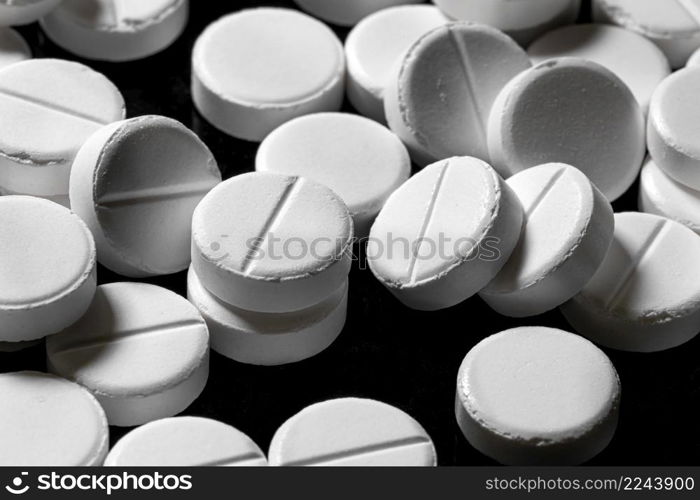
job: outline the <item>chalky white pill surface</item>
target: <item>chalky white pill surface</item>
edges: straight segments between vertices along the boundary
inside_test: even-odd
[[[700,133],[700,103],[697,98],[697,90],[700,85],[700,68],[692,67],[678,71],[663,81],[654,94],[649,116],[647,140],[649,151],[656,164],[675,180],[693,189],[700,190],[700,142],[698,138]]]
[[[21,196],[2,196],[0,200],[0,340],[14,342],[34,340],[56,333],[79,319],[88,308],[96,289],[96,253],[94,240],[89,230],[80,218],[65,208],[44,199]]]
[[[278,8],[258,8],[238,12],[224,17],[210,25],[197,40],[193,53],[192,89],[193,99],[198,110],[211,124],[232,136],[253,141],[261,141],[269,132],[293,118],[315,112],[340,110],[344,95],[345,61],[343,46],[334,33],[326,25],[298,11]]]
[[[581,0],[432,0],[450,18],[476,22],[492,26],[504,31],[520,43],[526,44],[539,35],[558,26],[573,23],[576,19],[581,5]]]
[[[207,323],[211,339],[211,346],[214,351],[239,362],[256,365],[271,366],[293,363],[315,356],[330,346],[341,333],[345,324],[347,309],[348,286],[347,282],[325,300],[307,309],[288,313],[259,313],[234,307],[218,299],[204,288],[194,270],[190,269],[188,276],[188,298],[197,308]]]
[[[22,36],[14,30],[9,28],[0,27],[0,69],[1,69],[14,63],[23,61],[32,57],[31,51],[28,45]]]
[[[537,315],[558,307],[579,292],[593,276],[604,259],[613,238],[614,218],[612,207],[602,193],[575,167],[562,164],[547,164],[525,170],[508,179],[507,183],[519,198],[525,212],[525,224],[518,244],[505,266],[480,295],[496,311],[507,316],[520,317]]]
[[[36,21],[48,13],[58,5],[63,0],[0,0],[0,26],[5,26],[24,25]]]
[[[446,160],[430,165],[414,176],[390,197],[372,228],[367,248],[368,261],[373,274],[400,300],[409,307],[422,310],[435,310],[453,306],[476,294],[493,279],[507,261],[519,238],[523,220],[523,209],[517,197],[498,174],[487,164],[475,158],[463,157]]]
[[[102,126],[124,118],[125,112],[124,101],[118,89],[102,75],[81,64],[57,59],[36,59],[17,63],[0,70],[0,139],[0,186],[8,191],[39,196],[67,195],[70,171],[75,155],[86,140]]]
[[[419,423],[403,411],[384,403],[368,399],[342,398],[315,404],[306,408],[285,422],[274,435],[269,449],[269,464],[275,466],[437,466],[436,452],[430,437]]]
[[[426,5],[406,5],[381,10],[364,18],[348,35],[345,45],[348,75],[347,84],[347,95],[353,106],[363,115],[383,123],[386,121],[384,109],[384,92],[394,73],[396,65],[400,63],[408,49],[424,34],[448,22],[446,17],[437,7]]]
[[[71,175],[70,192],[72,209],[85,220],[95,236],[99,262],[121,275],[139,277],[170,274],[184,270],[190,265],[191,221],[195,207],[208,192],[222,180],[214,156],[202,141],[182,124],[172,119],[158,116],[145,116],[114,123],[101,129],[87,140],[76,157]]]
[[[356,24],[364,18],[378,11],[395,6],[421,3],[423,0],[294,0],[297,5],[309,13],[325,21],[342,26],[352,26]]]
[[[248,436],[233,427],[211,419],[196,417],[175,417],[154,421],[137,428],[126,435],[111,449],[105,461],[105,466],[126,467],[199,467],[222,466],[266,466],[267,461],[263,452]]]
[[[640,34],[648,38],[660,47],[665,53],[673,68],[683,67],[691,54],[700,46],[700,0],[671,0],[667,1],[649,0],[593,0],[593,16],[596,22],[603,22],[617,25]]]
[[[637,213],[616,214],[615,236],[607,256],[595,276],[578,295],[564,305],[561,310],[571,325],[580,333],[599,344],[621,350],[644,352],[660,351],[680,345],[694,338],[700,329],[700,267],[697,256],[700,252],[700,237],[691,230],[677,222],[656,215]]]
[[[290,312],[308,308],[325,300],[345,283],[350,268],[353,225],[349,211],[340,198],[327,187],[304,178],[268,173],[256,172],[237,176],[224,182],[212,190],[195,210],[192,227],[192,265],[206,289],[225,302],[246,310],[264,312]]]
[[[666,217],[677,221],[687,226],[700,235],[700,192],[675,181],[663,172],[652,160],[648,159],[642,170],[640,181],[639,204],[640,211]]]
[[[363,237],[369,233],[370,227],[388,197],[410,177],[411,163],[408,152],[399,138],[385,127],[369,119],[345,113],[319,113],[293,120],[275,130],[262,143],[256,156],[256,170],[304,177],[318,182],[330,188],[343,199],[353,218],[356,236]]]
[[[653,43],[639,34],[616,26],[597,24],[569,25],[545,34],[530,45],[527,51],[535,65],[547,60],[562,57],[575,57],[591,60],[607,68],[617,75],[630,89],[645,113],[648,109],[652,95],[657,86],[670,74],[670,66],[664,53]]]
[[[135,283],[115,283],[98,287],[93,303],[83,319],[47,341],[47,364],[50,371],[80,384],[92,392],[105,409],[110,425],[133,426],[177,414],[184,410],[199,396],[207,381],[209,364],[209,338],[206,324],[196,309],[185,299],[165,289],[151,285]]]
[[[408,146],[414,161],[422,165],[454,156],[468,155],[488,160],[487,139],[487,121],[491,107],[501,89],[516,75],[530,67],[530,61],[526,54],[512,39],[495,29],[487,26],[461,22],[437,28],[420,38],[408,51],[385,93],[385,112],[390,127]]]
[[[0,373],[0,429],[0,466],[19,467],[101,466],[107,453],[109,444],[108,426],[103,409],[90,393],[78,385],[52,375],[36,372]]]
[[[625,84],[609,70],[594,62],[575,58],[562,58],[544,62],[517,76],[502,91],[492,109],[488,127],[489,150],[494,167],[506,177],[528,168],[545,163],[558,162],[574,165],[586,174],[610,201],[615,200],[631,186],[638,174],[645,155],[645,118],[634,96]]]
[[[52,196],[50,195],[44,195],[40,197],[44,199],[58,204],[66,208],[70,209],[70,201],[69,196],[67,193],[64,195],[56,195]],[[3,189],[0,185],[0,196],[29,196],[36,197],[32,195],[26,195],[19,193],[15,193],[11,191]]]
[[[689,67],[700,66],[700,49],[697,49],[689,59],[687,63],[688,68]]]
[[[621,388],[615,368],[603,352],[584,338],[561,330],[541,327],[525,327],[505,331],[487,338],[475,346],[465,357],[457,377],[456,413],[457,421],[466,438],[477,450],[501,463],[511,465],[576,465],[591,459],[609,445],[617,426]]]
[[[41,26],[48,37],[55,43],[67,51],[85,58],[109,61],[130,61],[146,57],[162,51],[173,43],[180,35],[187,24],[189,0],[63,0],[60,5],[41,20]]]

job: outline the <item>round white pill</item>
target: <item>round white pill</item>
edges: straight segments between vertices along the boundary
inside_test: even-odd
[[[0,429],[0,467],[22,467],[101,466],[109,447],[109,430],[103,409],[92,395],[80,386],[55,376],[37,372],[0,373]]]
[[[63,0],[61,4],[41,20],[41,26],[48,37],[65,50],[84,58],[109,61],[129,61],[143,58],[159,52],[171,45],[180,35],[187,24],[189,0]]]
[[[125,276],[138,277],[170,274],[186,269],[190,262],[191,228],[192,215],[198,203],[215,186],[221,182],[221,175],[213,155],[202,141],[182,124],[172,119],[158,116],[145,116],[114,123],[102,128],[83,145],[75,159],[70,182],[71,208],[85,220],[95,236],[99,262],[112,270]]]
[[[456,23],[437,28],[420,38],[409,50],[398,69],[398,73],[389,84],[385,93],[385,112],[390,127],[408,146],[414,161],[422,165],[454,156],[468,155],[488,160],[486,129],[489,112],[500,90],[516,75],[531,66],[527,54],[510,38],[494,28],[470,23]]]
[[[57,332],[68,326],[80,318],[88,308],[95,292],[96,284],[96,255],[94,239],[85,224],[74,214],[65,208],[43,199],[21,196],[0,196],[0,340],[16,342],[38,339]]]
[[[598,24],[580,24],[567,26],[545,34],[530,45],[527,51],[535,65],[547,60],[562,57],[575,57],[591,60],[609,69],[627,84],[645,113],[648,109],[652,95],[657,86],[670,74],[670,66],[664,53],[653,43],[637,33],[614,26]]]
[[[260,141],[271,131],[292,118],[316,112],[340,110],[344,95],[345,65],[343,46],[334,33],[322,23],[298,11],[278,8],[258,8],[238,12],[224,17],[210,25],[197,40],[192,57],[192,96],[197,109],[212,125],[235,137],[252,141]]]
[[[367,255],[371,271],[396,297],[409,307],[422,310],[435,310],[453,306],[477,293],[492,280],[505,264],[517,243],[523,222],[523,209],[517,197],[500,176],[487,164],[475,158],[464,157],[450,159],[430,165],[414,176],[391,196],[373,226],[367,248]]]
[[[391,7],[401,5],[421,3],[424,0],[294,0],[297,5],[311,14],[328,22],[342,26],[352,26],[373,13]]]
[[[319,113],[295,119],[276,129],[262,143],[256,156],[256,170],[304,177],[320,183],[330,188],[343,199],[353,218],[356,236],[363,237],[368,234],[372,223],[389,196],[410,177],[411,163],[408,152],[399,138],[383,126],[369,119],[345,113]]]
[[[602,351],[582,337],[560,330],[541,327],[525,327],[505,331],[487,338],[475,346],[464,359],[457,376],[456,413],[457,421],[466,438],[477,450],[501,463],[511,465],[576,465],[591,459],[605,448],[613,437],[617,426],[621,391],[619,379],[614,366]]]
[[[698,334],[700,322],[700,267],[697,257],[700,253],[700,237],[688,228],[676,222],[656,215],[637,213],[616,214],[615,238],[601,267],[584,289],[560,309],[568,321],[579,333],[604,346],[628,351],[649,352],[665,350],[689,341]]]
[[[642,170],[640,181],[639,204],[639,209],[644,212],[654,214],[675,220],[687,226],[700,235],[700,192],[675,181],[663,172],[652,160],[648,159]]]
[[[0,27],[0,69],[15,63],[31,58],[32,54],[28,45],[22,36],[14,30],[9,28]]]
[[[204,288],[194,270],[190,269],[188,276],[188,298],[197,308],[207,323],[211,339],[211,346],[213,350],[229,358],[243,363],[266,366],[274,366],[298,362],[315,356],[330,346],[341,333],[345,324],[347,309],[348,286],[347,282],[325,300],[307,309],[288,313],[262,313],[241,309],[222,302]]]
[[[700,104],[697,100],[697,90],[700,85],[700,67],[691,67],[676,72],[661,83],[654,94],[649,115],[647,140],[649,151],[656,164],[675,180],[693,189],[700,190],[700,142],[697,137],[700,132]]]
[[[384,93],[395,71],[395,66],[401,62],[405,54],[420,37],[432,30],[447,23],[448,19],[437,7],[426,5],[406,5],[381,10],[363,19],[348,35],[345,45],[348,75],[347,84],[347,94],[350,101],[357,111],[366,116],[382,123],[386,121],[384,109]]]
[[[165,289],[151,285],[135,283],[115,283],[98,287],[93,303],[84,317],[75,324],[47,341],[47,364],[50,371],[83,385],[95,395],[105,409],[110,425],[131,426],[174,415],[184,410],[199,396],[207,381],[209,364],[209,338],[206,324],[195,308],[183,298]]]
[[[576,168],[562,164],[548,164],[528,169],[513,176],[507,182],[522,203],[525,213],[525,223],[518,245],[502,270],[480,295],[493,309],[504,315],[514,317],[534,316],[556,308],[578,293],[593,276],[604,259],[613,238],[614,218],[612,207],[602,193]]]
[[[521,44],[526,44],[538,35],[561,25],[569,24],[575,21],[579,12],[581,0],[432,0],[436,5],[449,16],[453,18],[481,23],[492,26],[507,33]]]
[[[63,0],[0,0],[0,26],[26,25],[35,21],[47,14],[59,4]]]
[[[615,200],[631,186],[638,174],[645,155],[645,118],[636,100],[626,85],[609,70],[594,62],[573,58],[562,58],[543,62],[513,79],[502,91],[492,109],[488,129],[489,150],[494,167],[506,177],[533,166],[551,162],[559,162],[572,165],[583,171],[610,201]]]
[[[269,463],[274,466],[437,466],[436,452],[430,436],[417,421],[403,411],[384,403],[368,399],[342,398],[327,401],[309,406],[285,422],[274,435],[269,450]]]
[[[673,68],[683,67],[691,54],[700,46],[700,4],[695,0],[674,0],[670,1],[648,0],[593,0],[593,16],[596,22],[603,22],[617,25],[645,36],[658,45],[666,55]]]
[[[233,427],[211,419],[196,417],[173,417],[148,423],[128,433],[110,451],[105,461],[105,466],[126,467],[200,467],[223,466],[266,466],[267,461],[263,452],[248,436]]]
[[[350,268],[353,233],[352,219],[343,201],[329,188],[306,179],[276,174],[255,172],[234,177],[214,188],[195,210],[192,227],[192,265],[205,288],[222,300],[237,307],[251,311],[279,313],[305,309],[325,300],[345,283]]]
[[[55,59],[36,59],[17,63],[0,70],[0,114],[3,118],[0,122],[0,186],[4,189],[16,193],[44,196],[67,195],[70,171],[75,155],[86,140],[102,126],[124,118],[125,112],[124,100],[117,88],[102,75],[81,64]]]

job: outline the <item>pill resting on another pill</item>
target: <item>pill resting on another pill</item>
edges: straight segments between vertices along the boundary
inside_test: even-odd
[[[85,220],[95,236],[100,263],[123,276],[138,277],[169,274],[185,270],[190,264],[191,221],[196,205],[222,179],[213,155],[202,141],[182,124],[172,119],[158,116],[144,116],[111,124],[99,130],[83,145],[75,159],[70,181],[71,208]]]
[[[352,26],[367,16],[375,12],[394,6],[400,5],[421,3],[423,0],[294,0],[296,4],[313,15],[331,23],[343,26]]]
[[[636,100],[627,86],[609,70],[594,62],[575,58],[560,58],[546,61],[522,73],[509,82],[500,94],[491,111],[488,129],[489,152],[494,166],[503,176],[507,177],[527,168],[548,162],[560,162],[572,165],[584,172],[610,201],[614,201],[630,187],[639,173],[645,154],[645,118]]]
[[[0,429],[0,467],[20,467],[101,466],[109,447],[109,432],[105,413],[95,398],[87,391],[78,385],[55,376],[37,372],[0,373]]]
[[[147,57],[165,49],[177,39],[187,25],[189,0],[62,0],[61,4],[41,20],[41,26],[48,37],[56,44],[74,54],[90,59],[110,61],[128,61]]]
[[[478,450],[501,463],[509,465],[576,465],[591,459],[605,448],[613,437],[617,426],[621,391],[619,379],[614,366],[603,352],[586,339],[564,331],[541,327],[526,327],[513,329],[491,336],[477,344],[465,357],[457,376],[456,413],[457,421],[468,442]]]
[[[192,265],[203,286],[221,300],[242,309],[261,312],[290,312],[308,308],[325,300],[345,283],[350,269],[353,237],[353,223],[348,209],[339,197],[327,187],[304,178],[268,173],[255,172],[237,176],[224,182],[212,190],[195,210],[192,226]]]
[[[562,304],[579,292],[593,276],[604,259],[613,237],[614,217],[611,205],[600,191],[575,167],[562,164],[548,164],[524,170],[506,181],[519,198],[525,212],[525,224],[518,245],[502,270],[479,295],[499,313],[509,316],[521,317],[541,314]]]
[[[192,96],[196,107],[211,124],[232,136],[252,141],[260,141],[276,127],[293,118],[314,112],[339,110],[344,97],[345,62],[343,46],[334,33],[324,24],[298,11],[278,8],[258,8],[237,12],[224,17],[210,25],[198,38],[192,54]]]
[[[290,121],[274,131],[262,142],[256,157],[256,170],[303,177],[316,181],[330,188],[343,199],[353,218],[356,237],[368,236],[371,225],[390,194],[409,178],[411,171],[411,163],[408,152],[398,137],[383,126],[366,118],[344,113],[318,113]]]
[[[500,90],[516,75],[531,66],[527,54],[510,38],[494,28],[472,23],[460,22],[437,28],[420,38],[407,52],[385,92],[385,112],[390,127],[408,146],[414,161],[422,165],[454,156],[473,156],[488,161],[486,129],[489,112]]]
[[[422,426],[408,414],[388,404],[368,399],[343,398],[323,402],[308,407],[286,421],[273,436],[269,452],[269,464],[275,466],[437,466],[437,456],[432,440]]]
[[[697,257],[700,253],[700,237],[690,229],[676,222],[656,215],[637,213],[616,214],[615,237],[605,260],[593,278],[580,293],[562,307],[562,312],[571,325],[581,334],[602,345],[627,351],[650,352],[673,348],[690,340],[698,334],[700,322],[700,264]]]
[[[523,209],[516,195],[500,176],[486,163],[475,158],[462,157],[449,159],[431,165],[415,175],[390,197],[372,228],[367,247],[368,262],[373,273],[396,297],[409,307],[422,310],[435,310],[453,306],[476,294],[494,278],[506,262],[516,245],[523,223]]]
[[[168,290],[151,285],[135,283],[114,283],[98,287],[93,303],[83,318],[47,342],[47,365],[50,371],[83,385],[95,395],[105,409],[110,425],[131,426],[174,415],[184,410],[199,396],[207,381],[209,368],[209,338],[206,324],[196,309],[185,299]]]
[[[188,299],[195,305],[206,321],[209,329],[212,349],[222,355],[243,363],[270,366],[297,362],[311,357],[319,353],[331,345],[342,331],[346,320],[348,288],[347,281],[324,301],[303,310],[286,313],[264,313],[244,310],[228,304],[217,298],[204,288],[194,270],[190,269],[188,276]]]
[[[0,200],[0,340],[18,342],[38,339],[57,332],[77,321],[89,307],[96,289],[96,253],[94,240],[89,230],[80,218],[67,209],[47,200],[24,196],[2,196]]]
[[[263,452],[249,437],[238,430],[221,422],[201,417],[175,417],[154,421],[137,428],[126,435],[111,449],[105,461],[105,466],[126,467],[200,467],[223,466],[266,466],[267,461]]]
[[[0,139],[0,187],[12,193],[39,196],[67,195],[71,167],[75,156],[82,145],[93,133],[103,126],[124,118],[125,112],[124,100],[117,88],[102,75],[81,64],[55,59],[35,59],[17,63],[0,70]]]

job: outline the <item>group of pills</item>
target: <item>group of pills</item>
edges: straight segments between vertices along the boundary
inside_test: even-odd
[[[691,0],[593,0],[595,24],[575,25],[581,0],[435,0],[432,6],[417,0],[295,0],[301,9],[261,8],[232,12],[205,28],[193,48],[191,86],[194,106],[211,125],[234,138],[260,142],[254,171],[223,181],[214,155],[196,134],[174,119],[158,116],[127,118],[124,97],[106,77],[80,63],[54,59],[32,59],[25,41],[9,27],[0,30],[0,351],[18,351],[46,337],[47,373],[19,372],[0,375],[0,465],[437,465],[436,449],[424,428],[404,411],[374,400],[345,397],[312,405],[282,424],[266,454],[244,433],[211,419],[181,416],[207,385],[210,349],[237,362],[270,366],[304,361],[329,347],[345,327],[353,246],[364,243],[371,272],[403,305],[426,312],[452,307],[478,294],[496,312],[514,318],[532,317],[559,308],[579,335],[545,327],[515,328],[484,339],[467,354],[457,375],[456,422],[473,448],[504,464],[579,464],[606,448],[617,427],[622,388],[616,370],[599,346],[648,353],[680,346],[700,332],[700,105],[695,95],[700,76],[700,4]],[[11,26],[37,21],[52,42],[81,58],[117,62],[137,60],[167,49],[183,32],[188,20],[188,0],[0,0],[0,25]],[[163,288],[133,281],[97,286],[97,263],[126,278],[145,278],[187,271],[187,299]],[[641,172],[639,213],[614,213],[611,204],[631,187]],[[137,427],[109,449],[108,426]],[[352,28],[344,47],[332,29],[314,17]],[[339,113],[346,95],[359,114]],[[395,241],[406,244],[407,252],[386,248]]]

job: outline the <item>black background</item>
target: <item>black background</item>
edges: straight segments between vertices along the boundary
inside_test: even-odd
[[[349,316],[346,328],[336,343],[318,357],[297,364],[280,367],[257,367],[240,364],[213,353],[209,384],[200,398],[185,413],[206,416],[226,422],[249,434],[265,450],[273,434],[286,419],[309,404],[334,397],[351,396],[374,398],[400,407],[417,419],[436,441],[440,465],[487,465],[493,463],[467,445],[456,424],[453,411],[456,372],[462,359],[472,346],[487,336],[515,326],[543,325],[571,330],[558,311],[524,321],[505,318],[493,312],[477,297],[449,310],[435,313],[416,312],[401,306],[367,271],[356,268],[352,270]],[[636,354],[607,350],[622,379],[623,395],[620,426],[611,446],[589,463],[597,465],[700,465],[700,337],[690,343],[662,353]],[[129,116],[160,114],[178,119],[198,133],[213,151],[226,178],[253,169],[257,145],[230,138],[207,124],[196,112],[189,96],[190,55],[195,39],[210,22],[231,11],[262,5],[295,7],[291,1],[260,0],[194,1],[188,30],[175,44],[161,54],[138,62],[117,64],[82,61],[111,78],[125,96]],[[43,345],[18,354],[0,354],[0,372],[45,368]],[[36,25],[20,28],[37,57],[58,57],[77,60],[48,41]],[[147,281],[185,294],[186,273]],[[636,210],[636,185],[615,206],[616,211]],[[121,278],[100,267],[98,274],[100,283],[119,282]],[[113,442],[129,429],[112,428]],[[348,30],[337,29],[338,36],[344,38]],[[587,19],[587,3],[581,18]]]

